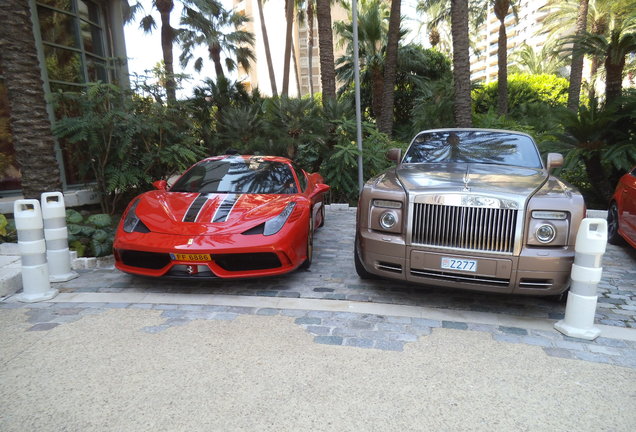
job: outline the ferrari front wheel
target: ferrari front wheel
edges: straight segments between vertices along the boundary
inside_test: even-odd
[[[301,269],[308,269],[311,265],[313,257],[313,218],[310,218],[309,225],[306,250],[306,257],[305,261],[301,265]]]

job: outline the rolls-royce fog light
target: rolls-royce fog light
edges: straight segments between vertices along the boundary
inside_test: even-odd
[[[397,221],[397,217],[396,216],[393,212],[388,212],[388,211],[381,214],[379,222],[381,227],[387,230],[391,229],[392,228],[396,225]]]
[[[555,239],[556,235],[556,231],[553,225],[549,224],[542,224],[535,230],[535,235],[538,241],[545,244],[549,243]]]

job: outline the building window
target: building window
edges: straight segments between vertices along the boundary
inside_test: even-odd
[[[112,78],[108,66],[108,51],[105,46],[106,34],[104,12],[100,3],[89,0],[38,0],[37,5],[37,11],[45,63],[51,91],[68,90],[82,85],[87,82],[103,81],[110,82]]]

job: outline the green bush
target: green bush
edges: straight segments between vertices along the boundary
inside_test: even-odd
[[[68,232],[69,249],[76,251],[79,257],[88,256],[100,257],[111,254],[112,250],[114,234],[114,220],[109,214],[83,214],[70,208],[66,211],[66,217]]]
[[[529,104],[545,104],[551,106],[566,106],[567,102],[569,83],[567,79],[553,75],[511,74],[508,79],[508,105],[511,115],[519,108]],[[486,113],[491,109],[497,106],[497,94],[498,84],[496,81],[484,85],[472,91],[472,96],[475,113]]]

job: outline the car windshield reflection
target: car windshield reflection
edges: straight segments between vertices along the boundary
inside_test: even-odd
[[[541,159],[531,138],[524,135],[511,133],[491,131],[439,131],[422,133],[415,138],[404,158],[404,163],[473,163],[518,166],[530,168],[542,168]]]
[[[171,192],[225,193],[274,194],[292,194],[297,193],[297,187],[292,173],[288,165],[280,162],[263,160],[256,158],[247,159],[239,158],[212,160],[202,161],[187,172],[171,187]]]

